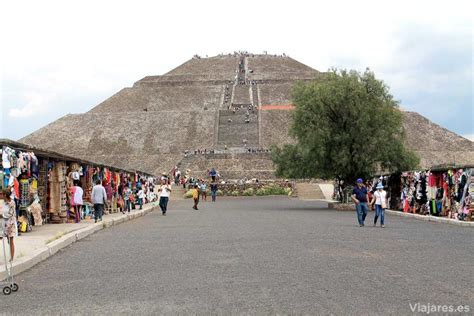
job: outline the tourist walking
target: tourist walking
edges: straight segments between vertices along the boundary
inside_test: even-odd
[[[218,189],[218,186],[216,182],[212,182],[210,186],[211,192],[212,202],[216,202],[216,198]]]
[[[82,210],[83,206],[83,190],[81,186],[79,181],[74,181],[74,185],[72,188],[72,198],[74,207],[75,215],[75,223],[79,223],[81,219]]]
[[[14,239],[18,234],[18,230],[16,216],[16,210],[15,203],[11,197],[11,193],[10,189],[3,189],[2,193],[4,202],[2,206],[2,217],[3,233],[2,238],[7,238],[10,248],[10,261],[13,261],[14,256],[15,252]]]
[[[212,168],[210,172],[209,173],[210,177],[211,175],[212,182],[215,182],[216,180],[217,174],[217,170],[216,172],[215,168]]]
[[[357,217],[360,227],[364,226],[365,219],[367,215],[368,210],[368,206],[367,203],[369,202],[368,197],[368,193],[366,188],[363,183],[363,180],[359,178],[356,182],[357,186],[353,189],[352,195],[352,199],[354,202],[356,206]]]
[[[384,213],[388,203],[387,202],[387,195],[382,183],[380,183],[382,182],[378,183],[376,187],[376,191],[374,192],[371,204],[375,204],[375,209],[374,226],[376,226],[378,218],[380,217],[380,221],[382,229],[384,226]]]
[[[137,195],[138,199],[138,201],[140,208],[138,209],[142,210],[144,201],[145,195],[143,188],[140,188],[138,191]]]
[[[205,181],[203,180],[202,179],[200,186],[200,188],[201,200],[206,201],[207,201],[207,185]]]
[[[105,189],[101,184],[101,180],[96,180],[96,185],[93,187],[91,197],[92,195],[92,202],[94,205],[94,212],[95,222],[102,221],[102,218],[104,209],[104,205],[106,205],[107,199],[107,195]]]
[[[178,168],[175,173],[175,185],[179,185],[181,176],[181,172]]]
[[[193,208],[193,209],[198,210],[199,196],[199,188],[197,184],[195,184],[193,189],[191,190],[194,203]]]
[[[159,205],[162,211],[162,215],[164,215],[165,216],[167,211],[167,207],[171,190],[171,186],[168,181],[164,178],[162,178],[160,187],[158,188],[158,192],[160,192],[160,198]]]
[[[130,213],[131,209],[131,201],[130,199],[132,192],[128,185],[125,185],[125,187],[123,191],[123,197],[125,205],[125,208],[124,213],[126,212]]]

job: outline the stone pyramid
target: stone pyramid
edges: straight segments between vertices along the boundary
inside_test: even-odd
[[[84,114],[67,115],[23,138],[22,142],[69,155],[130,169],[138,169],[157,174],[168,171],[175,165],[180,164],[183,169],[190,168],[196,175],[204,175],[207,169],[214,167],[226,178],[267,178],[273,176],[274,167],[268,153],[248,154],[248,149],[267,149],[273,144],[280,145],[294,141],[287,135],[291,121],[291,90],[295,82],[323,78],[323,74],[287,56],[235,53],[207,58],[194,57],[175,69],[161,76],[148,76],[138,81],[131,87],[123,89]],[[421,155],[423,167],[435,164],[458,162],[474,164],[474,147],[473,143],[432,123],[417,113],[405,112],[405,127],[408,137],[407,144]],[[428,130],[428,141],[421,141],[420,132]],[[206,149],[206,154],[194,155],[196,149]],[[213,150],[215,154],[208,154],[209,150]]]

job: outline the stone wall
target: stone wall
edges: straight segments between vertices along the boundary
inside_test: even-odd
[[[244,184],[231,183],[221,184],[218,185],[218,190],[222,191],[222,195],[227,196],[232,196],[234,192],[238,192],[238,196],[244,195],[244,190],[251,188],[256,192],[257,190],[262,188],[266,186],[273,185],[283,188],[290,188],[294,193],[295,189],[295,184],[291,182],[279,181],[273,182],[263,182]]]
[[[142,112],[167,111],[189,111],[218,110],[220,103],[223,89],[223,85],[215,85],[211,86],[165,86],[153,87],[141,86],[123,89],[94,108],[88,113]]]
[[[271,147],[271,145],[275,144],[281,147],[282,145],[295,143],[295,140],[289,136],[289,131],[292,121],[292,111],[284,110],[260,110],[261,120],[261,146],[265,148]]]
[[[196,155],[190,155],[182,160],[180,164],[180,167],[182,171],[189,169],[191,172],[191,176],[198,178],[208,178],[208,170],[214,168],[218,171],[222,178],[226,180],[231,179],[242,179],[244,178],[251,179],[255,178],[260,179],[271,179],[275,178],[274,173],[275,168],[271,159],[270,153],[250,153],[232,154],[208,154],[204,155],[200,154]]]
[[[292,103],[292,96],[291,98],[292,92],[293,84],[271,84],[259,85],[260,95],[261,101],[261,105],[287,105]]]

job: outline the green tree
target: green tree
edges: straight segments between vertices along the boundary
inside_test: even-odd
[[[273,159],[277,167],[277,175],[292,178],[315,177],[326,179],[336,179],[342,187],[353,184],[358,177],[366,179],[381,171],[395,172],[414,169],[419,163],[418,157],[404,146],[404,132],[402,124],[403,115],[387,86],[381,81],[376,79],[373,73],[367,69],[364,73],[333,69],[322,79],[296,85],[293,92],[293,102],[295,106],[290,134],[297,140],[296,144],[273,148]]]

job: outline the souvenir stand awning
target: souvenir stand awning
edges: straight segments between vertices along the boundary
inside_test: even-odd
[[[107,185],[106,189],[111,200],[121,182],[129,179],[134,184],[140,178],[154,178],[151,174],[137,170],[127,170],[108,165],[64,155],[50,150],[43,149],[7,139],[0,139],[0,147],[2,151],[2,168],[0,168],[0,175],[3,180],[1,184],[2,188],[14,184],[18,197],[20,213],[31,206],[34,199],[38,201],[36,205],[40,209],[37,213],[34,220],[30,220],[36,225],[40,225],[44,222],[53,223],[68,222],[70,215],[70,198],[69,189],[74,181],[79,181],[84,189],[85,201],[90,200],[90,193],[94,182],[98,179],[103,180]],[[19,215],[27,217],[29,212],[24,212]]]

